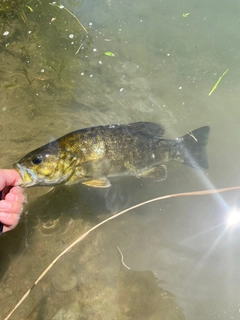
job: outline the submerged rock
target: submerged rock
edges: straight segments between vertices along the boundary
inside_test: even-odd
[[[58,268],[55,268],[54,271],[53,275],[51,277],[51,281],[55,289],[61,292],[67,292],[74,289],[76,286],[78,282],[77,276],[73,274],[73,270],[70,263],[68,262],[64,262],[60,264],[59,264]]]
[[[73,302],[73,303],[65,307],[60,309],[54,316],[52,319],[53,320],[75,320],[79,319],[80,313],[80,307],[78,303],[77,302]]]

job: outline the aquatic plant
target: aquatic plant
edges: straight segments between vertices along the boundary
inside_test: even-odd
[[[26,10],[30,10],[31,12],[32,8],[31,9],[30,4],[31,0],[2,0],[0,3],[0,19],[2,19],[4,21],[10,21],[14,19],[19,18],[24,22],[26,23],[27,20],[25,12]]]

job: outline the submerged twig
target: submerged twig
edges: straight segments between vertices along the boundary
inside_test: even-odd
[[[68,9],[66,7],[62,8],[64,9],[74,17],[80,25],[83,30],[87,33],[88,33],[87,29],[83,26],[79,19]]]
[[[161,200],[178,197],[195,196],[210,195],[212,194],[221,193],[229,191],[240,190],[240,186],[235,186],[237,187],[233,187],[218,189],[206,190],[189,192],[173,194],[163,196],[148,200],[139,204],[135,205],[120,212],[115,215],[108,218],[96,225],[90,229],[85,233],[78,238],[63,251],[55,258],[52,262],[43,272],[30,288],[28,290],[12,310],[7,316],[4,320],[8,320],[11,316],[27,297],[33,289],[38,283],[55,264],[63,255],[69,251],[76,245],[89,235],[92,232],[101,226],[109,221],[114,219],[127,212],[145,205],[151,203]],[[118,249],[120,252],[121,255],[121,251]],[[123,258],[122,261],[123,263]]]
[[[50,5],[58,7],[58,8],[66,10],[69,14],[70,14],[76,19],[78,23],[85,32],[88,33],[87,29],[86,29],[77,17],[68,9],[62,5],[58,5],[55,3],[49,3]],[[78,53],[80,50],[83,44],[81,44],[78,48],[75,54],[79,54]]]
[[[78,54],[81,49],[83,45],[83,42],[79,47],[75,53],[76,54]]]
[[[128,269],[129,271],[131,268],[127,266],[124,262],[123,254],[119,247],[117,247],[117,251],[118,250],[121,257],[121,261],[122,265]]]

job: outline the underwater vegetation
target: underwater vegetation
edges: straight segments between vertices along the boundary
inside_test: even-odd
[[[18,18],[21,20],[26,23],[27,20],[25,11],[28,10],[32,11],[32,9],[30,5],[31,1],[27,0],[2,0],[0,3],[0,19],[4,21],[4,22]]]
[[[53,97],[57,91],[62,92],[67,90],[70,93],[73,88],[73,73],[69,63],[78,53],[78,58],[87,50],[91,41],[88,32],[78,19],[68,8],[52,3],[28,0],[4,0],[0,2],[0,25],[3,36],[0,41],[0,47],[3,64],[1,69],[0,82],[0,86],[5,94],[9,94],[5,90],[14,96],[19,93],[24,96],[26,100],[29,100],[28,104],[36,105],[35,97],[40,93],[43,95]],[[77,58],[75,63],[79,64]],[[71,30],[71,35],[67,30]]]

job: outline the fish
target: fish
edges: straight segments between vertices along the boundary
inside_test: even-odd
[[[166,163],[170,161],[176,161],[197,169],[208,169],[207,145],[210,131],[210,126],[204,126],[190,132],[179,138],[171,140],[162,138],[165,133],[165,127],[159,123],[149,122],[136,122],[128,124],[116,124],[106,125],[84,128],[67,134],[30,152],[24,156],[17,162],[13,164],[13,168],[17,170],[21,176],[23,181],[22,187],[42,186],[69,185],[77,183],[81,183],[88,186],[98,188],[107,188],[112,185],[108,178],[115,177],[134,176],[138,178],[152,179],[156,181],[164,181],[167,177],[167,170]]]

